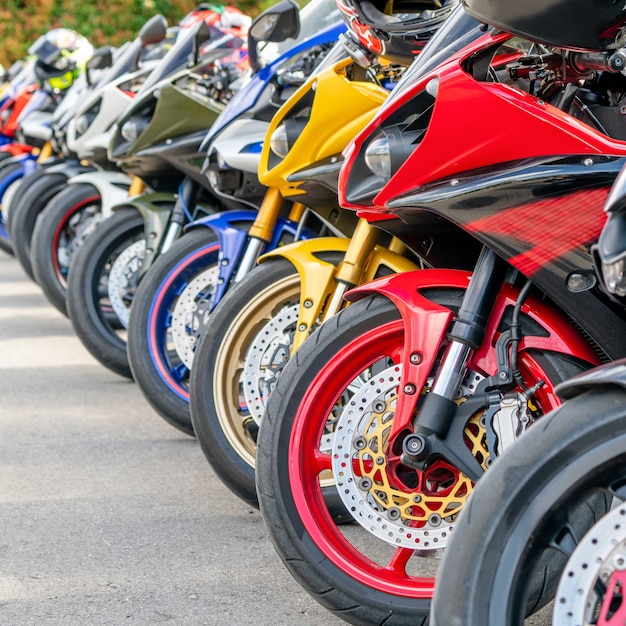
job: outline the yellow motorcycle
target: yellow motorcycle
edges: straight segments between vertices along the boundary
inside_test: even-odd
[[[190,383],[190,399],[193,428],[205,455],[218,475],[232,491],[250,504],[257,504],[254,480],[256,435],[266,402],[284,365],[300,345],[318,325],[334,315],[343,305],[343,295],[347,289],[384,274],[415,270],[419,263],[399,241],[390,238],[378,243],[385,235],[362,219],[355,223],[350,238],[335,235],[312,238],[277,247],[259,258],[259,266],[246,274],[222,299],[196,349]],[[392,65],[365,70],[347,58],[309,79],[274,115],[263,147],[258,178],[277,197],[293,200],[306,212],[324,207],[331,210],[330,215],[347,219],[355,216],[339,208],[337,201],[337,179],[342,160],[341,153],[350,140],[367,124],[389,93],[380,82],[394,79],[398,70]]]

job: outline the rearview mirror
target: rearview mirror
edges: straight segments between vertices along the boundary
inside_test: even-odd
[[[91,59],[90,58],[86,65],[88,69],[104,69],[112,66],[113,62],[113,56],[114,48],[110,46],[104,46],[95,50]]]
[[[295,38],[299,34],[300,28],[299,9],[297,4],[292,0],[283,0],[266,10],[253,21],[250,27],[248,36],[249,62],[253,71],[259,71],[257,42],[282,42],[289,38]]]
[[[167,20],[160,14],[154,16],[146,22],[139,32],[138,36],[142,43],[145,45],[153,44],[161,42],[165,38],[168,25]]]

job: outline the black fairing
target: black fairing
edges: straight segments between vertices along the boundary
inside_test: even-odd
[[[440,258],[450,255],[445,267],[464,267],[475,258],[475,247],[469,243],[469,238],[489,247],[525,276],[529,278],[593,340],[601,357],[613,359],[626,357],[626,332],[615,332],[626,322],[626,311],[603,292],[596,279],[591,251],[606,220],[603,207],[608,192],[625,162],[624,158],[598,157],[592,159],[581,157],[540,159],[504,164],[423,187],[416,193],[399,198],[388,204],[389,211],[401,219],[385,223],[385,229],[397,235],[417,252],[422,253],[430,248]],[[574,272],[588,278],[590,288],[578,292],[568,289],[568,279]],[[430,253],[425,257],[436,266],[437,260]],[[456,236],[448,242],[449,234],[459,230]]]
[[[175,192],[185,175],[189,176],[204,187],[208,187],[208,182],[201,172],[204,156],[197,151],[206,133],[203,129],[194,133],[186,134],[178,137],[174,137],[156,146],[151,146],[144,151],[140,151],[124,161],[124,171],[139,177],[156,190],[166,192],[170,191]]]
[[[626,21],[623,2],[615,0],[463,0],[463,6],[468,13],[477,20],[531,40],[553,46],[578,50],[605,50],[613,44],[620,29]]]

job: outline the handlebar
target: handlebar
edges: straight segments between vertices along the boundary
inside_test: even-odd
[[[570,53],[569,60],[570,66],[583,75],[592,71],[606,71],[614,73],[618,73],[626,70],[626,49],[618,49],[618,50],[607,52],[598,52]]]

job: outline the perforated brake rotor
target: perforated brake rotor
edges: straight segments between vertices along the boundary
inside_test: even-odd
[[[60,267],[69,268],[73,257],[88,235],[92,233],[96,227],[103,219],[98,206],[89,205],[89,207],[72,215],[60,235],[57,250],[57,256]]]
[[[578,545],[570,557],[562,574],[555,598],[553,614],[553,623],[565,626],[589,626],[599,624],[626,624],[626,602],[624,598],[626,591],[626,503],[612,510],[591,528]]]
[[[191,369],[195,347],[204,327],[208,321],[213,294],[217,283],[219,272],[217,267],[213,266],[198,275],[188,283],[177,299],[172,313],[171,328],[172,338],[177,354],[187,368]]]
[[[146,240],[139,240],[124,249],[115,260],[108,275],[107,288],[110,303],[117,317],[124,328],[128,328],[131,303],[139,281],[139,273],[142,266],[146,248]]]
[[[295,304],[283,308],[262,327],[247,350],[241,379],[244,396],[249,413],[256,423],[260,424],[267,400],[277,381],[279,376],[289,359],[299,313],[299,305]]]
[[[396,546],[416,550],[418,554],[436,556],[445,546],[457,514],[463,507],[473,487],[470,479],[444,461],[434,463],[425,473],[407,469],[401,482],[388,464],[387,443],[392,424],[402,366],[394,365],[372,377],[354,394],[338,419],[332,445],[332,468],[339,493],[346,507],[361,526],[380,539]],[[485,428],[480,423],[480,414],[472,417],[465,429],[466,443],[480,462],[488,457]],[[470,394],[469,387],[463,386],[460,402]],[[475,388],[482,376],[472,375],[471,387]]]

